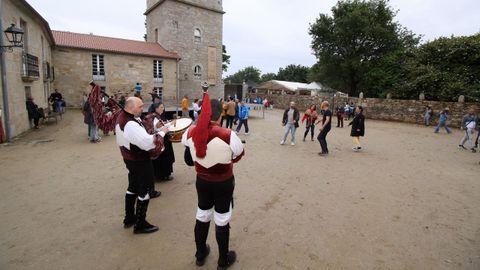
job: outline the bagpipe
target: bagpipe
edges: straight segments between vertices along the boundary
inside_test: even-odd
[[[94,85],[88,98],[92,112],[93,117],[96,125],[100,129],[105,132],[115,131],[116,120],[118,116],[123,109],[118,103],[107,94],[101,90],[100,86]],[[104,111],[104,105],[102,102],[102,95],[108,98],[111,104],[113,104],[110,112],[106,113]]]

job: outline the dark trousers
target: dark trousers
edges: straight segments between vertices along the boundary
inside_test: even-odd
[[[33,120],[34,126],[37,127],[38,127],[39,123],[39,117],[34,117]]]
[[[150,190],[153,190],[154,184],[154,174],[152,162],[150,160],[140,161],[124,160],[124,161],[129,172],[128,175],[128,180],[129,182],[127,190],[132,193],[136,194],[139,197],[145,197]]]
[[[235,182],[233,175],[232,178],[222,182],[210,182],[197,177],[196,184],[197,193],[198,197],[198,207],[203,210],[208,210],[214,207],[215,212],[220,213],[220,214],[229,212],[230,208],[230,204],[233,199],[233,194]]]
[[[330,131],[330,127],[325,127],[320,133],[317,138],[320,144],[322,151],[322,153],[329,153],[327,144],[326,137],[329,131]]]
[[[306,137],[311,130],[311,138],[313,141],[314,135],[314,131],[315,125],[313,124],[309,125],[307,125],[306,130],[304,134],[304,139],[303,137],[304,141]]]
[[[242,125],[246,126],[245,127],[245,133],[248,133],[249,131],[248,123],[248,119],[239,119],[239,123],[236,130],[238,133],[241,129]]]
[[[344,117],[343,113],[338,113],[337,116],[337,127],[342,127],[343,129],[344,121]]]
[[[222,116],[221,119],[220,126],[223,127],[224,120],[226,119],[226,116]]]
[[[214,212],[221,214],[228,213],[230,210],[230,205],[231,203],[233,208],[233,195],[235,180],[233,176],[228,180],[221,182],[211,182],[203,180],[197,176],[196,186],[198,199],[198,207],[202,210],[208,210],[214,208]],[[222,226],[216,225],[216,236],[219,252],[219,256],[218,265],[226,265],[229,248],[229,234],[230,228],[229,224]],[[200,220],[196,220],[196,224],[194,229],[197,251],[195,256],[200,260],[206,257],[206,243],[208,235],[208,230],[210,222],[201,222]]]
[[[234,116],[227,115],[226,124],[226,128],[232,129],[234,120]]]
[[[479,147],[478,146],[480,134],[480,129],[477,133],[477,136],[475,142],[475,148]]]

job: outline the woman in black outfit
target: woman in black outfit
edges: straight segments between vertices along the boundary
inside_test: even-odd
[[[353,120],[348,124],[352,126],[351,132],[351,136],[353,140],[354,147],[352,149],[356,152],[360,151],[362,148],[360,144],[360,136],[364,137],[365,127],[365,118],[363,114],[363,107],[361,106],[357,106],[355,110],[355,116]]]
[[[157,181],[169,181],[174,179],[171,175],[173,171],[173,163],[175,162],[175,158],[172,143],[170,140],[168,134],[164,138],[164,144],[165,150],[159,155],[157,159],[153,160],[154,172]],[[168,127],[172,125],[173,122],[168,122],[165,112],[165,106],[161,103],[153,103],[154,112],[146,116],[144,122],[146,128],[149,133],[152,134],[160,130],[160,128],[164,125]]]
[[[322,151],[318,154],[324,156],[329,154],[327,153],[329,153],[327,144],[326,137],[328,133],[331,129],[331,123],[332,113],[329,109],[329,105],[328,101],[323,101],[321,105],[321,109],[323,112],[323,116],[320,129],[320,133],[317,138],[320,144]]]

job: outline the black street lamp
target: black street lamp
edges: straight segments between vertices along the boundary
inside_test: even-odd
[[[15,47],[22,47],[24,32],[21,28],[16,27],[15,24],[11,24],[11,26],[7,28],[4,32],[6,37],[9,42],[13,44],[13,45],[0,46],[2,48],[6,48],[11,49]]]

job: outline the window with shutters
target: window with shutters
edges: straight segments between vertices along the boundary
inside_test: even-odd
[[[163,82],[163,73],[162,60],[153,60],[153,74],[154,82]]]
[[[97,81],[101,81],[105,80],[105,76],[104,59],[104,55],[97,54],[93,54],[92,57],[92,70],[93,80]]]

